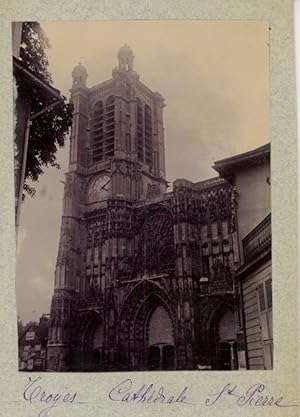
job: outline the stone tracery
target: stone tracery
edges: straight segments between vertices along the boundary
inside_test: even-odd
[[[164,136],[162,116],[164,101],[159,93],[154,93],[141,83],[133,68],[133,55],[127,47],[120,51],[118,68],[114,69],[112,79],[90,89],[75,83],[71,94],[76,106],[72,136],[70,170],[66,178],[64,201],[64,211],[56,273],[56,287],[51,308],[50,357],[55,356],[60,348],[63,357],[71,357],[71,364],[61,363],[61,369],[91,370],[92,365],[98,370],[138,370],[150,368],[147,342],[149,323],[154,312],[163,308],[170,319],[175,346],[168,345],[166,349],[174,358],[173,367],[177,369],[195,369],[199,359],[199,345],[204,352],[210,349],[202,334],[210,334],[211,313],[218,308],[219,300],[228,297],[228,304],[235,304],[234,263],[237,252],[235,220],[238,197],[235,188],[219,177],[197,183],[176,179],[172,192],[167,193],[164,160]],[[100,354],[92,355],[90,351],[95,347],[91,342],[93,333],[103,325]],[[105,184],[101,182],[89,193],[91,185],[105,174],[110,192],[104,195],[99,191]],[[150,357],[157,359],[158,347],[154,345]],[[92,127],[91,139],[87,133],[90,123]],[[208,344],[215,343],[209,335]],[[97,102],[104,104],[95,107]]]

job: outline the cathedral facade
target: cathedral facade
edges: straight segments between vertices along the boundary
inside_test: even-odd
[[[141,82],[133,67],[134,55],[126,44],[118,52],[118,67],[113,69],[112,78],[91,88],[86,87],[87,72],[82,63],[74,68],[71,95],[74,111],[70,145],[69,171],[66,175],[59,250],[55,274],[55,287],[52,302],[48,342],[47,369],[57,371],[120,371],[155,370],[236,369],[244,367],[244,340],[240,310],[240,298],[234,272],[239,256],[236,215],[237,197],[235,187],[224,179],[218,177],[195,183],[182,179],[175,180],[170,193],[166,179],[163,117],[164,99],[159,93],[153,92]]]

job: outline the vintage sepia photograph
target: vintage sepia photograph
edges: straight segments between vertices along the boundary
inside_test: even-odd
[[[19,370],[53,372],[166,371],[222,371],[273,370],[271,222],[271,154],[269,72],[270,27],[267,22],[255,20],[234,21],[182,20],[128,20],[124,21],[30,21],[12,22],[14,91],[15,147],[15,212],[17,241],[16,282]]]

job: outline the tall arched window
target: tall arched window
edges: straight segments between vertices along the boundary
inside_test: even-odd
[[[105,158],[106,159],[113,157],[114,153],[115,139],[115,100],[113,96],[111,96],[107,99],[106,103],[105,120],[105,148],[104,152]]]
[[[151,166],[152,166],[153,160],[153,155],[152,134],[152,112],[149,106],[147,104],[145,107],[145,163]]]
[[[95,104],[93,113],[92,138],[92,151],[93,163],[98,162],[103,160],[104,150],[104,141],[103,118],[103,103],[104,102],[100,101]]]
[[[144,155],[143,126],[143,111],[142,104],[141,100],[137,98],[137,127],[136,125],[137,131],[137,143],[138,159],[139,161],[144,162]]]

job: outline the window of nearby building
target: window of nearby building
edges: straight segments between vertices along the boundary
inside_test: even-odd
[[[261,328],[261,337],[263,348],[265,367],[267,369],[272,369],[273,361],[273,341],[272,318],[272,280],[273,279],[269,278],[261,283],[257,286],[257,299],[258,303],[260,320]]]

